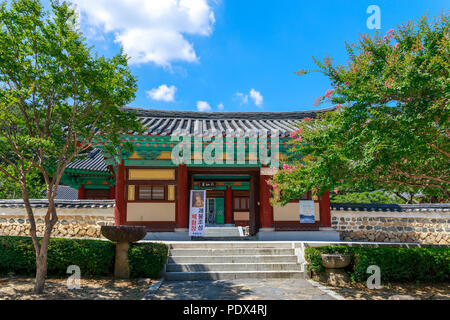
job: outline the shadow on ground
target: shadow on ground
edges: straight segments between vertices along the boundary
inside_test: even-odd
[[[164,282],[156,292],[147,297],[152,300],[321,300],[334,299],[304,280],[296,279],[290,280],[222,280],[216,281],[212,280],[196,281],[170,281]]]

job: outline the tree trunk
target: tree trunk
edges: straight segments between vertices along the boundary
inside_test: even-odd
[[[54,204],[53,199],[49,199],[49,204],[45,221],[46,224],[44,234],[40,246],[40,250],[36,252],[36,270],[35,289],[35,293],[42,294],[44,289],[47,272],[48,264],[47,260],[50,237],[53,228],[57,221],[56,209]],[[50,216],[52,217],[50,220]]]
[[[43,293],[47,272],[48,263],[47,261],[49,241],[51,232],[53,228],[53,223],[51,222],[46,226],[43,238],[41,243],[39,252],[37,252],[36,257],[36,270],[35,289],[35,293],[39,294]],[[53,209],[49,207],[49,212]]]
[[[44,249],[42,246],[40,254],[36,257],[36,274],[35,285],[34,290],[36,294],[42,294],[44,290],[45,282],[47,274],[47,248]]]

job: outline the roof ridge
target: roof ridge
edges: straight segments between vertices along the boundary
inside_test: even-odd
[[[335,110],[335,107],[325,108],[327,109],[311,110],[287,111],[270,112],[266,111],[259,112],[255,111],[249,112],[207,112],[183,110],[178,111],[176,110],[171,110],[149,109],[126,106],[122,108],[125,111],[135,111],[138,116],[158,118],[162,117],[169,118],[179,118],[225,120],[237,119],[258,120],[294,119],[304,118],[309,116],[314,117],[318,114],[330,111]]]

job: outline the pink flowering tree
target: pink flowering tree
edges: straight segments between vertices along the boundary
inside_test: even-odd
[[[300,70],[297,74],[302,75],[315,71],[321,72],[330,79],[331,84],[317,100],[318,104],[326,101],[335,105],[335,110],[300,123],[297,131],[291,134],[292,146],[290,157],[271,183],[277,185],[275,202],[286,202],[290,199],[297,198],[310,189],[318,196],[325,191],[383,189],[394,193],[401,197],[405,193],[422,193],[427,202],[449,201],[450,166],[449,119],[450,82],[449,78],[450,62],[450,24],[448,15],[444,14],[430,21],[427,17],[398,26],[384,34],[361,35],[358,42],[347,44],[348,65],[334,65],[331,58],[326,57],[323,62],[315,60],[320,70]]]

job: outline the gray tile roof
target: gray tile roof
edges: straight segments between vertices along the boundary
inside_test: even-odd
[[[60,200],[77,200],[78,198],[78,190],[69,186],[61,185],[59,185],[58,188],[57,193],[55,197],[55,199]]]
[[[66,169],[90,170],[88,171],[99,171],[108,173],[110,172],[104,160],[104,155],[102,149],[93,149],[87,152],[89,153],[83,158],[77,159],[69,164]]]
[[[304,118],[315,118],[319,113],[334,110],[334,108],[325,109],[314,111],[272,112],[207,112],[185,111],[174,111],[147,109],[124,107],[123,110],[137,113],[138,119],[143,125],[144,130],[143,135],[155,135],[204,136],[218,135],[236,137],[234,136],[247,137],[257,134],[270,135],[272,131],[278,131],[280,137],[288,137],[291,132],[297,130],[296,123]],[[106,164],[105,164],[103,151],[99,149],[92,149],[85,159],[78,159],[69,164],[68,169],[93,171],[110,172]],[[128,132],[128,134],[139,134],[136,132]]]
[[[450,203],[414,204],[369,204],[347,203],[331,203],[331,209],[338,211],[377,211],[390,212],[394,211],[403,212],[414,211],[419,212],[450,211]]]
[[[115,206],[115,200],[55,200],[55,204],[56,208],[110,208]],[[24,206],[23,200],[0,200],[0,208],[23,208]],[[36,200],[30,200],[31,208],[48,208],[48,199],[38,199]]]
[[[139,120],[143,125],[145,135],[164,135],[197,136],[223,135],[236,136],[252,136],[256,131],[256,134],[265,134],[270,135],[271,131],[279,131],[280,137],[288,137],[289,133],[297,129],[296,123],[305,118],[314,118],[320,113],[333,110],[336,108],[325,109],[314,111],[272,112],[206,112],[184,111],[172,111],[134,108],[126,107],[123,110],[136,112]],[[129,134],[137,134],[137,132],[129,132]]]

